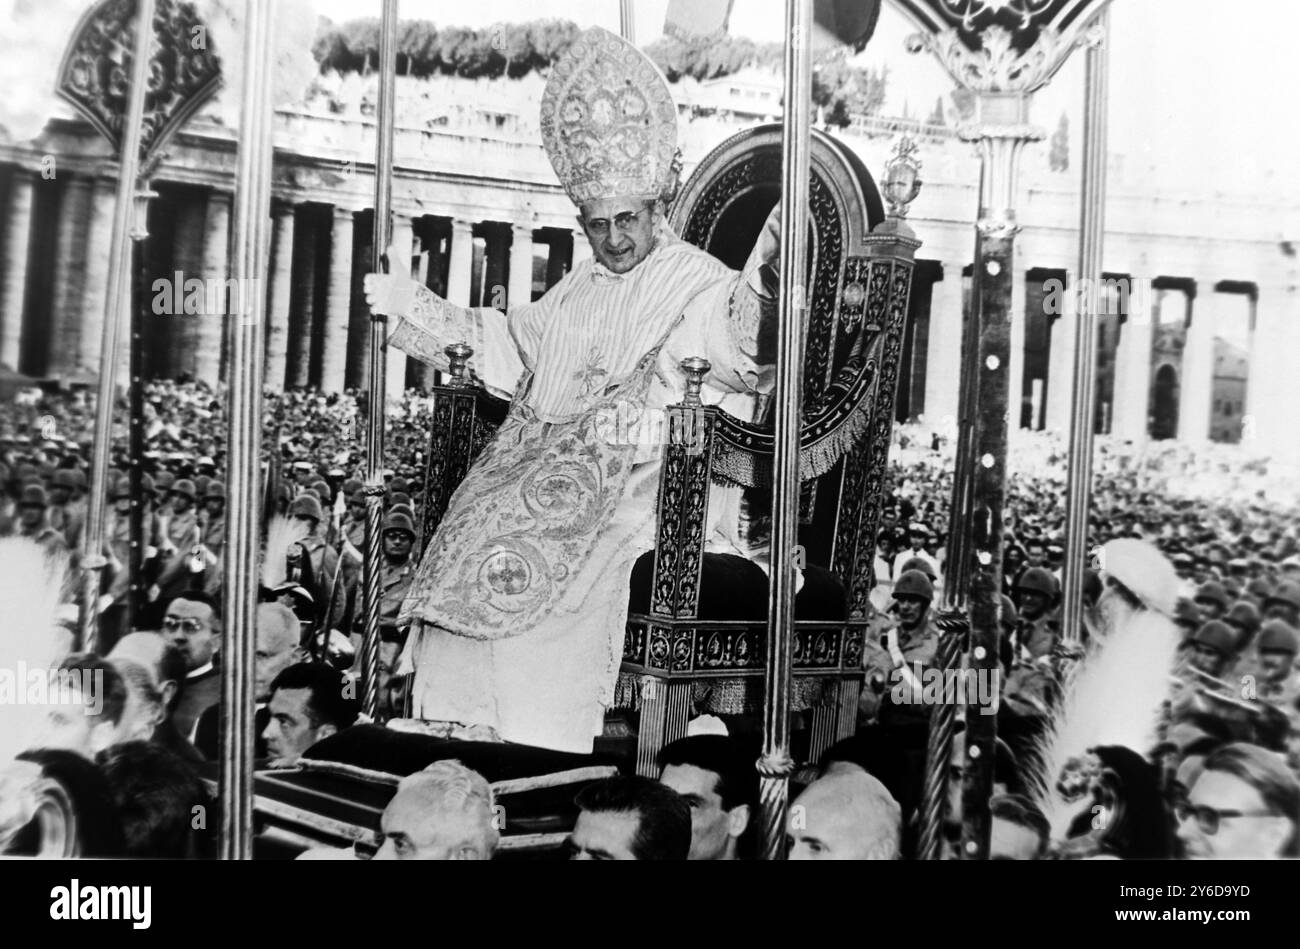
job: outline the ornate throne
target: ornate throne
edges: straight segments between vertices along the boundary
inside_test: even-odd
[[[875,545],[893,417],[896,380],[916,247],[920,245],[898,216],[887,217],[873,178],[855,154],[832,137],[813,132],[808,326],[805,344],[801,454],[800,544],[805,550],[804,582],[796,601],[793,709],[810,713],[809,760],[855,728]],[[704,552],[710,483],[741,483],[751,510],[770,511],[768,484],[774,439],[770,423],[743,423],[717,408],[699,405],[698,390],[710,367],[698,358],[682,364],[692,383],[683,404],[673,407],[659,489],[657,547],[640,557],[632,573],[628,621],[616,704],[638,714],[637,771],[653,775],[656,755],[665,743],[684,735],[692,710],[741,715],[761,709],[766,647],[767,577],[761,568],[744,558]],[[741,132],[710,152],[686,182],[670,214],[679,235],[740,269],[780,194],[781,126],[769,125]],[[453,345],[451,384],[435,388],[422,538],[431,538],[452,494],[504,411],[467,382],[468,347]]]

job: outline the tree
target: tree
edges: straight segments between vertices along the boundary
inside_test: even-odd
[[[1057,128],[1051,138],[1049,156],[1049,169],[1054,172],[1064,172],[1069,170],[1069,145],[1068,134],[1069,128],[1067,115],[1063,112],[1060,117]]]

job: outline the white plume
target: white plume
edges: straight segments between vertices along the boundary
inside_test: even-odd
[[[48,709],[43,700],[27,704],[28,685],[32,675],[48,676],[64,657],[66,640],[58,624],[61,597],[68,568],[67,557],[49,557],[40,545],[27,538],[0,538],[0,614],[5,624],[0,640],[0,767],[28,748],[43,726]]]
[[[1062,838],[1070,820],[1078,813],[1079,801],[1068,802],[1055,786],[1066,764],[1098,745],[1121,745],[1145,756],[1156,743],[1163,704],[1169,694],[1169,682],[1174,669],[1180,637],[1177,628],[1168,618],[1143,608],[1118,616],[1110,634],[1094,644],[1085,657],[1075,666],[1050,725],[1028,757],[1027,782],[1030,793],[1049,820],[1054,840]]]
[[[289,547],[305,538],[307,534],[307,526],[300,520],[287,518],[281,515],[275,515],[268,526],[261,571],[261,582],[263,587],[274,588],[286,581],[286,555]]]

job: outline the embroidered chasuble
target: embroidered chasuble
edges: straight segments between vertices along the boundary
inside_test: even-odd
[[[590,752],[612,698],[622,652],[631,565],[654,545],[655,504],[666,426],[662,409],[681,400],[686,387],[680,360],[702,355],[712,363],[702,398],[745,420],[753,419],[757,395],[771,388],[756,359],[760,308],[757,276],[744,276],[677,237],[661,223],[650,255],[625,275],[613,274],[594,259],[583,261],[536,302],[499,310],[453,306],[421,288],[411,312],[394,323],[389,344],[445,370],[444,346],[462,341],[474,348],[469,369],[489,392],[512,400],[507,419],[454,494],[439,529],[429,544],[398,619],[413,624],[397,673],[414,672],[414,715],[423,719],[489,725],[508,741],[573,752]],[[741,490],[714,486],[709,513],[709,550],[745,554],[737,529]]]

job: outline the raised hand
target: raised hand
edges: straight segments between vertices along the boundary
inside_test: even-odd
[[[414,302],[417,285],[410,277],[399,274],[373,274],[365,274],[363,286],[367,303],[372,312],[392,316],[404,316],[409,312]]]

